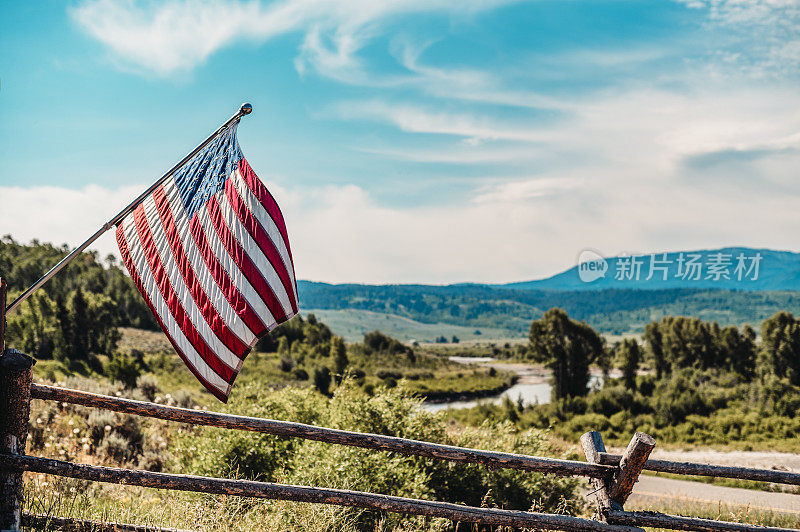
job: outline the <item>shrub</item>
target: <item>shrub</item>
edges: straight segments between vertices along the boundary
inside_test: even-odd
[[[128,460],[134,455],[134,451],[130,443],[126,438],[115,431],[113,431],[104,438],[99,448],[99,453],[117,462],[123,462]]]
[[[95,446],[99,445],[100,443],[116,424],[116,417],[114,413],[106,410],[92,410],[89,415],[87,422],[89,429],[89,434],[91,439]]]
[[[318,391],[324,395],[330,395],[330,387],[332,378],[331,373],[329,367],[324,366],[315,370],[314,375],[314,386]]]
[[[105,374],[112,379],[120,382],[124,384],[126,388],[135,388],[137,379],[141,373],[141,367],[135,358],[128,354],[124,354],[116,353],[105,368]]]
[[[160,472],[164,470],[165,465],[165,461],[162,455],[159,453],[147,451],[139,458],[138,467],[140,469],[156,472]]]
[[[295,366],[295,362],[292,358],[288,357],[282,357],[279,363],[279,369],[283,372],[290,372]]]
[[[588,411],[605,415],[609,417],[618,412],[631,409],[634,403],[634,394],[629,390],[620,386],[608,387],[590,395],[587,400],[587,407]]]
[[[140,376],[136,381],[136,386],[142,393],[147,400],[148,401],[152,402],[159,393],[160,391],[158,380],[153,374],[146,374]]]
[[[168,402],[172,405],[184,408],[192,408],[196,403],[194,397],[192,393],[184,389],[180,389],[175,392],[168,398]]]
[[[574,514],[582,511],[576,480],[508,470],[492,470],[476,465],[455,463],[296,439],[288,440],[266,435],[199,427],[178,435],[173,443],[174,454],[181,462],[177,467],[184,473],[278,480],[286,483],[361,490],[407,497],[426,498],[479,506],[483,504],[501,508],[527,510],[534,506],[539,511],[559,511]],[[535,455],[552,455],[545,433],[538,431],[519,431],[511,423],[490,423],[449,433],[444,416],[420,410],[420,401],[401,385],[389,390],[382,387],[373,397],[363,392],[352,378],[345,378],[329,400],[308,388],[288,388],[267,394],[253,384],[243,388],[236,404],[248,407],[245,414],[276,419],[285,419],[345,430],[376,433],[440,443]],[[449,530],[450,523],[433,523],[417,517],[342,508],[336,511],[336,522],[354,523],[348,530],[413,530],[424,529]],[[302,526],[308,530],[337,530],[325,512],[309,512]],[[279,514],[275,521],[294,522],[297,509],[288,505],[275,505],[270,508]],[[236,412],[234,406],[226,405],[225,409]]]
[[[639,375],[637,378],[637,389],[641,395],[647,397],[651,396],[653,392],[656,385],[656,379],[655,375]]]

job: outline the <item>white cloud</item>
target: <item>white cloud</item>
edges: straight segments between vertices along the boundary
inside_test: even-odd
[[[147,184],[121,187],[113,190],[91,184],[80,190],[51,186],[25,188],[21,187],[0,187],[0,196],[2,203],[0,210],[0,234],[10,234],[16,241],[27,242],[34,239],[59,245],[65,243],[72,247],[79,245],[98,230],[106,222],[120,211],[141,192],[145,189]],[[102,257],[110,253],[118,254],[112,229],[90,248],[100,252]]]
[[[402,207],[383,205],[360,186],[284,187],[268,183],[285,214],[299,278],[337,282],[449,282],[467,281],[504,282],[546,276],[573,265],[578,253],[587,246],[609,254],[699,248],[738,244],[785,249],[796,245],[796,228],[800,226],[800,188],[774,188],[756,182],[757,191],[734,182],[684,183],[674,166],[645,166],[645,160],[660,147],[630,140],[630,166],[612,161],[599,166],[573,168],[540,176],[498,180],[492,185],[478,187],[464,201],[424,207]],[[28,189],[1,187],[0,228],[23,241],[33,238],[76,246],[141,190],[139,186],[117,191],[91,186],[79,191],[54,187]],[[110,233],[97,242],[102,254],[115,250],[114,237]],[[781,162],[771,158],[769,164],[780,164],[784,170],[797,168],[800,158],[797,154]]]
[[[511,123],[501,121],[491,116],[480,116],[464,112],[433,111],[414,104],[399,104],[377,100],[345,102],[336,105],[334,111],[338,117],[348,119],[370,120],[389,123],[406,132],[450,135],[464,138],[474,143],[490,140],[497,140],[535,142],[550,140],[532,121]]]
[[[298,31],[307,32],[301,63],[310,62],[329,74],[340,68],[352,68],[355,61],[353,54],[361,48],[363,40],[370,35],[370,25],[402,14],[428,12],[445,12],[457,16],[465,16],[506,3],[502,0],[471,0],[455,3],[444,0],[393,0],[389,1],[353,0],[342,2],[331,0],[285,0],[263,5],[261,1],[211,0],[200,2],[185,0],[170,0],[162,2],[138,3],[131,0],[88,0],[71,10],[72,17],[84,31],[110,48],[115,56],[127,64],[161,75],[192,69],[218,50],[241,41],[263,42],[282,34]]]
[[[565,191],[574,190],[583,184],[581,180],[566,178],[533,178],[521,180],[515,180],[493,185],[487,185],[480,188],[473,200],[477,204],[486,204],[517,203],[536,198],[548,197]]]

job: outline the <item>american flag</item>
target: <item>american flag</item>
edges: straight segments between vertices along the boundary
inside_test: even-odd
[[[178,354],[203,385],[221,401],[226,402],[245,358],[257,340],[279,324],[292,318],[299,310],[294,270],[285,223],[277,203],[243,157],[236,136],[237,121],[161,184],[117,225],[116,237],[123,260],[133,280]]]

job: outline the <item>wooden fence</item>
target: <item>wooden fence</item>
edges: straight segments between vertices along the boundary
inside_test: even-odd
[[[656,441],[646,434],[636,433],[622,456],[607,453],[599,433],[590,431],[582,436],[581,442],[587,461],[574,461],[458,447],[377,434],[359,433],[298,423],[187,409],[31,383],[33,359],[12,349],[4,349],[0,335],[0,503],[0,530],[17,530],[20,526],[68,530],[169,530],[150,527],[27,514],[23,513],[22,474],[26,471],[93,481],[165,489],[355,507],[375,510],[444,518],[457,522],[533,529],[623,532],[641,531],[642,526],[679,530],[708,531],[775,532],[792,530],[648,512],[632,512],[623,509],[641,470],[742,479],[800,485],[800,473],[655,460],[648,459]],[[283,437],[292,437],[393,453],[565,476],[588,477],[594,486],[597,509],[592,519],[534,512],[472,507],[457,504],[346,490],[154,472],[83,464],[25,455],[31,400],[54,401],[183,423],[257,432]],[[5,308],[4,285],[0,282],[0,310]]]

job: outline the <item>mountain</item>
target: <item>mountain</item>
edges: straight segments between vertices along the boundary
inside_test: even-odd
[[[588,260],[581,258],[583,269],[578,265],[545,279],[494,285],[499,288],[526,290],[588,290],[621,289],[656,290],[675,288],[711,289],[757,291],[800,290],[800,253],[741,247],[727,247],[718,249],[648,254],[631,257],[620,256],[604,259],[598,254],[591,252],[586,253]],[[604,261],[606,265],[605,275],[599,276]]]
[[[532,321],[552,307],[564,308],[572,317],[585,321],[605,334],[640,333],[647,323],[667,315],[692,316],[726,325],[756,325],[780,309],[800,314],[800,253],[738,247],[718,249],[657,254],[653,277],[648,281],[651,257],[647,255],[639,258],[639,279],[616,279],[616,273],[637,262],[627,257],[587,257],[596,261],[605,261],[605,269],[584,269],[584,277],[598,277],[588,282],[582,281],[577,266],[546,279],[501,285],[471,284],[435,285],[399,285],[333,284],[299,281],[298,286],[301,304],[305,312],[316,312],[336,321],[336,332],[354,340],[376,328],[388,330],[403,340],[432,341],[441,335],[447,337],[495,339],[525,336]],[[679,262],[684,269],[690,262],[700,267],[687,278],[676,277]],[[736,268],[739,254],[745,259],[740,281]],[[757,256],[758,271],[749,269]],[[668,268],[665,280],[659,266]]]

